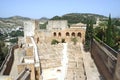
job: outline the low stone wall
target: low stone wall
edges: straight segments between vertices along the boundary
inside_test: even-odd
[[[9,75],[11,70],[12,65],[14,60],[14,49],[18,48],[18,45],[14,45],[10,50],[9,54],[7,55],[0,69],[0,74],[3,75]]]
[[[18,76],[15,80],[30,80],[30,75],[31,71],[29,69],[25,68]]]
[[[21,74],[24,69],[25,71],[25,68],[27,68],[31,70],[30,75],[30,79],[27,80],[35,80],[35,69],[34,64],[27,64],[23,63],[18,65],[17,64],[18,72],[19,76]],[[23,76],[24,76],[24,75],[23,74]],[[21,80],[22,80],[22,79],[21,78]]]
[[[115,52],[115,51],[105,44],[101,42],[99,42],[95,40],[94,39],[91,45],[91,55],[93,58],[98,68],[98,69],[103,77],[106,79],[104,80],[113,80],[114,75],[117,61],[117,57],[115,56],[119,53]]]
[[[114,79],[115,80],[120,80],[120,54],[118,54],[117,63],[115,72]]]

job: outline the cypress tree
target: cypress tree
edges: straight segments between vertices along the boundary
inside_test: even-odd
[[[91,42],[93,38],[93,24],[92,19],[89,19],[87,22],[87,27],[86,25],[87,29],[86,27],[85,40],[85,48],[87,52],[90,48]]]
[[[114,40],[113,31],[113,27],[111,17],[111,15],[109,15],[108,25],[106,31],[106,42],[109,46],[113,47],[114,45]]]

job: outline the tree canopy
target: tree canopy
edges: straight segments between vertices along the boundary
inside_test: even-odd
[[[93,36],[93,22],[91,17],[89,20],[88,18],[87,25],[85,36],[85,50],[88,51],[90,50],[91,40],[92,42]]]
[[[2,41],[0,41],[0,67],[5,58],[8,53],[8,48],[6,47],[4,42]]]
[[[120,25],[119,24],[120,22],[115,19],[112,19],[110,14],[109,17],[107,21],[105,22],[100,23],[99,26],[94,29],[95,35],[95,36],[108,45],[112,48],[116,50],[117,52],[119,48],[120,50]]]

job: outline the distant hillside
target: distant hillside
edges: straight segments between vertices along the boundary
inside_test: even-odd
[[[28,20],[30,20],[30,18],[18,16],[12,16],[14,17],[4,18],[0,18],[0,27],[10,27],[8,28],[18,26],[23,26],[23,21]]]
[[[39,19],[38,18],[39,22],[44,23],[46,23],[49,19],[45,17],[43,17]]]
[[[48,18],[44,17],[43,17],[39,19],[41,21],[46,20],[44,21],[49,20]]]
[[[25,17],[19,16],[11,16],[13,17],[4,18],[0,18],[0,27],[9,28],[15,27],[18,26],[23,26],[23,21],[32,20],[32,18]],[[48,21],[49,19],[45,17],[43,17],[39,19],[36,19],[40,22],[44,23]]]
[[[18,19],[21,20],[30,20],[31,18],[19,16],[12,16],[14,17],[10,17],[6,19],[18,20]]]
[[[80,23],[78,22],[86,23],[88,18],[92,17],[94,20],[95,22],[98,17],[100,20],[106,19],[108,17],[101,15],[97,14],[85,13],[68,13],[70,14],[66,14],[60,17],[61,16],[55,16],[52,18],[50,19],[53,20],[68,20],[68,23]]]

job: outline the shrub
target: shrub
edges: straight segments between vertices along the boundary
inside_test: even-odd
[[[62,39],[61,42],[64,43],[65,43],[65,39]]]
[[[58,44],[60,42],[58,41],[54,39],[53,39],[51,43],[53,45],[54,44]]]
[[[76,37],[72,38],[71,37],[71,42],[72,40],[75,46],[77,42],[78,41]]]

